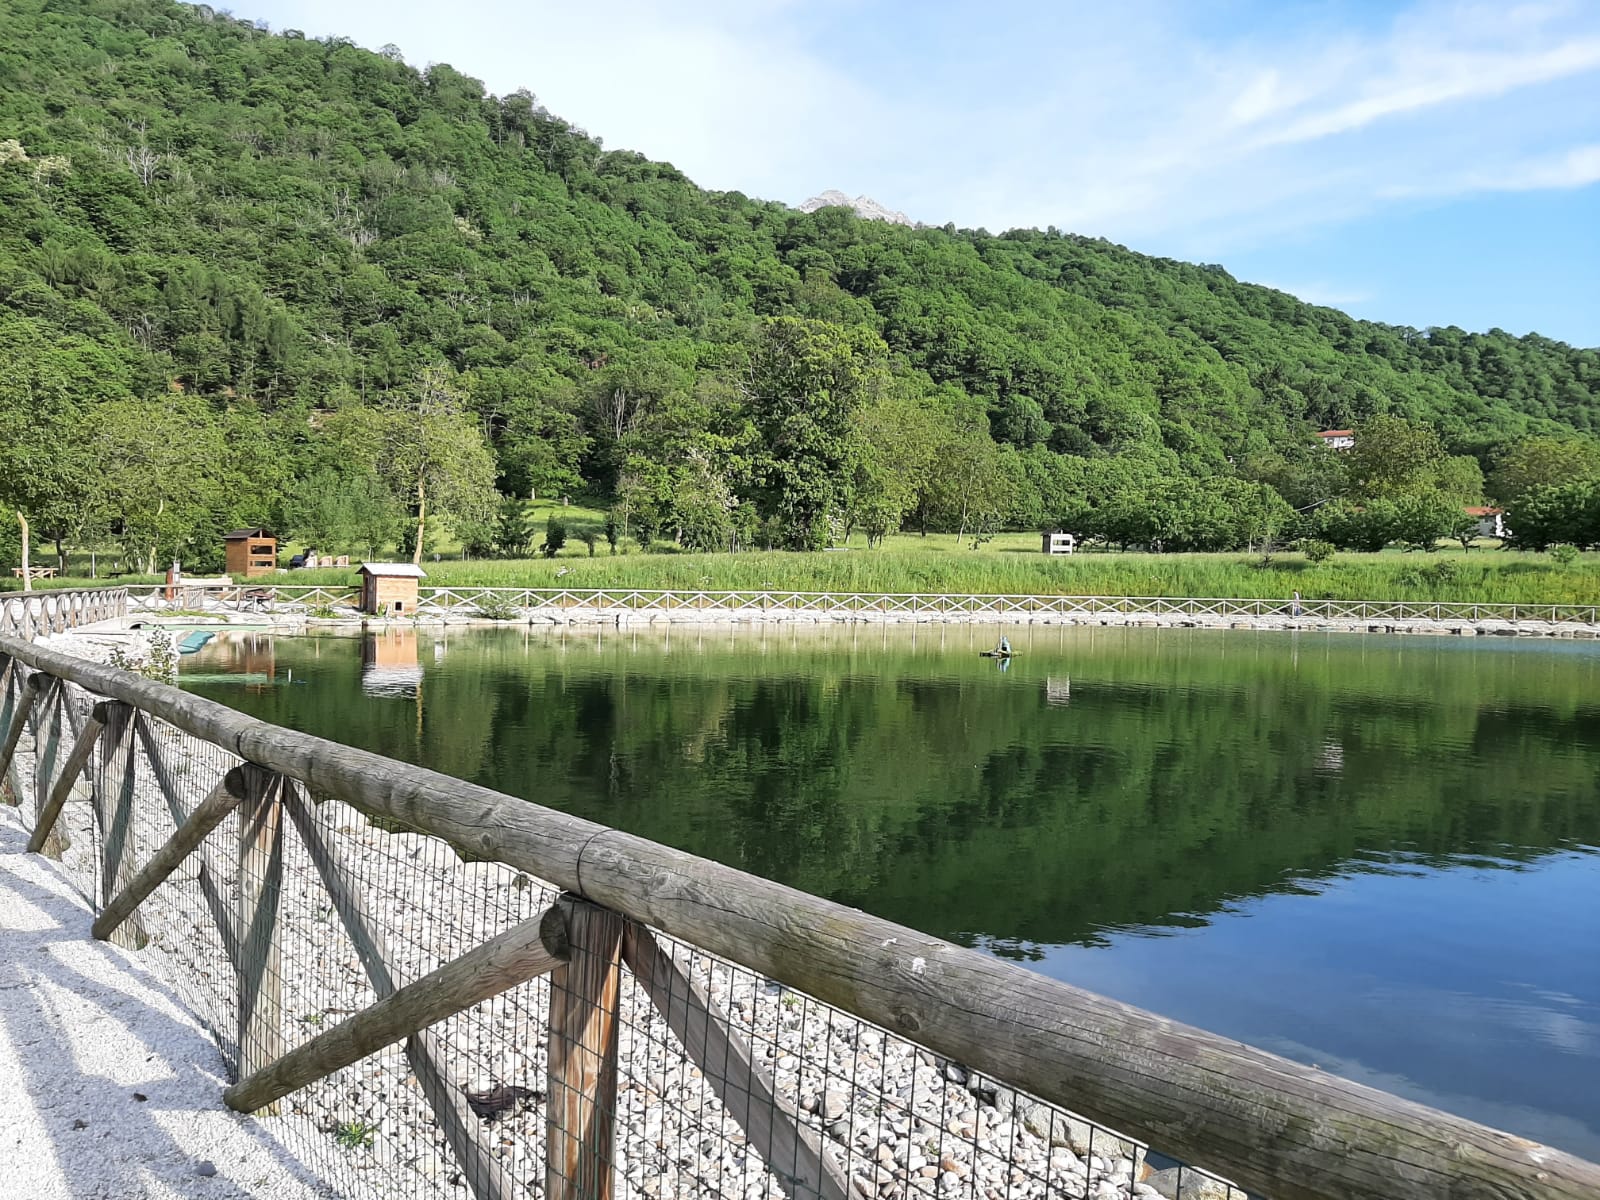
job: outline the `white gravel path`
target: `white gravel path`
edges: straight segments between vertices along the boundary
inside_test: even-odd
[[[25,836],[15,810],[0,805],[0,1197],[4,1200],[121,1200],[128,1197],[287,1200],[331,1196],[260,1123],[228,1111],[220,1101],[226,1073],[215,1045],[189,1012],[140,963],[137,955],[90,938],[91,911],[52,861],[25,852]]]

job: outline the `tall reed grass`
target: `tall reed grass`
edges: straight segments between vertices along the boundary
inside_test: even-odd
[[[1288,598],[1297,589],[1305,599],[1440,600],[1488,603],[1600,604],[1600,554],[1590,554],[1564,566],[1544,555],[1479,549],[1470,552],[1343,554],[1316,565],[1297,554],[1277,555],[1269,561],[1241,554],[1191,554],[1089,553],[1051,558],[1037,552],[918,550],[901,546],[881,550],[808,553],[640,554],[568,558],[503,561],[444,561],[426,565],[429,583],[442,586],[493,586],[911,593],[1157,596],[1170,597]],[[316,571],[277,576],[281,583],[353,583],[353,571]]]

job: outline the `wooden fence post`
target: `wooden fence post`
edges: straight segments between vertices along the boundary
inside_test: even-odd
[[[110,701],[97,706],[96,719],[104,726],[100,736],[98,760],[93,793],[103,841],[100,902],[102,907],[127,886],[134,874],[131,846],[134,818],[135,761],[132,753],[135,709],[125,702]],[[149,940],[142,927],[135,919],[118,931],[116,944],[140,949]]]
[[[549,1200],[608,1200],[612,1193],[615,1147],[614,1126],[617,1101],[617,1020],[620,991],[620,950],[625,921],[620,915],[568,894],[557,903],[566,916],[569,946],[569,960],[551,974],[548,1048],[545,1197]]]
[[[251,764],[244,764],[246,797],[239,809],[239,910],[237,926],[241,934],[241,968],[238,979],[238,1079],[248,1078],[284,1055],[280,996],[281,984],[278,927],[283,862],[282,807],[279,801],[279,777]],[[275,1116],[277,1105],[268,1105],[264,1112]]]
[[[9,732],[15,704],[13,678],[17,674],[14,660],[8,655],[0,654],[0,696],[0,738]],[[15,805],[17,801],[7,766],[0,766],[0,805]]]

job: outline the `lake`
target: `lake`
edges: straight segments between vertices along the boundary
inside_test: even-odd
[[[998,637],[993,628],[775,627],[660,631],[394,631],[364,638],[229,635],[183,661],[187,687],[266,719],[425,765],[755,872],[1286,1056],[1600,1160],[1600,646],[1578,643],[1181,630],[1009,629],[1018,657],[1005,665],[976,655]]]

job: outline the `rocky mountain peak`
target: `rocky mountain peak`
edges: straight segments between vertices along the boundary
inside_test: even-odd
[[[852,199],[839,190],[830,189],[799,204],[800,211],[810,213],[824,207],[849,207],[862,219],[874,219],[902,225],[913,225],[912,221],[905,213],[890,209],[868,196],[862,195]]]

